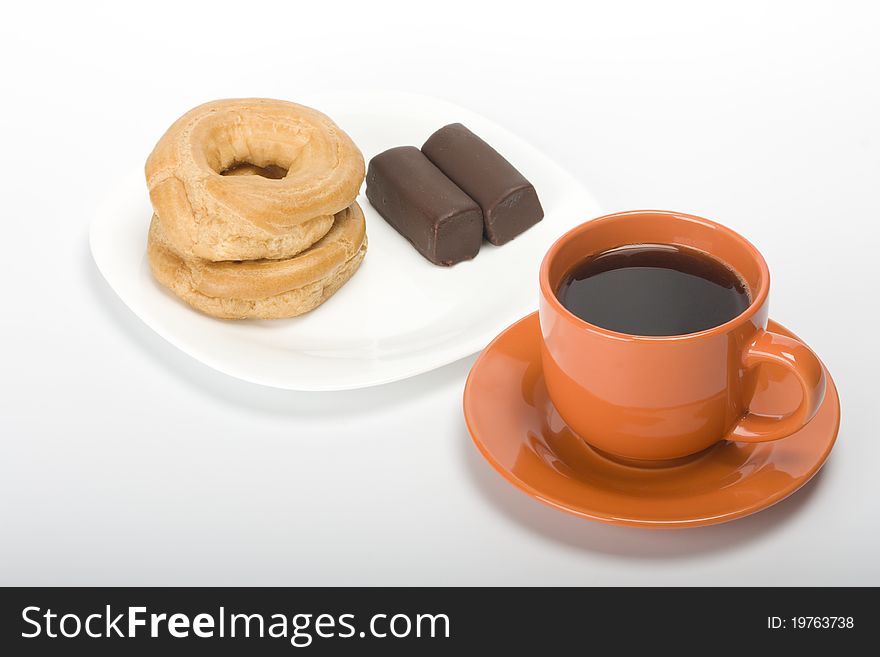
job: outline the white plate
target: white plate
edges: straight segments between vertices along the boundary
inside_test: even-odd
[[[544,220],[501,248],[485,243],[476,259],[448,268],[431,265],[374,211],[362,193],[358,200],[366,215],[369,249],[361,268],[345,286],[319,308],[298,318],[267,321],[227,321],[214,319],[193,310],[154,282],[144,253],[151,210],[142,172],[135,172],[107,197],[90,227],[91,252],[103,276],[130,309],[162,337],[192,357],[228,375],[267,386],[308,391],[352,389],[386,383],[426,372],[481,350],[499,332],[537,307],[537,270],[545,250],[564,231],[597,215],[598,206],[588,191],[550,159],[492,121],[451,103],[428,97],[395,93],[359,93],[294,99],[326,112],[355,140],[367,159],[398,144],[420,146],[433,131],[451,122],[463,122],[512,162],[534,184],[545,211]]]

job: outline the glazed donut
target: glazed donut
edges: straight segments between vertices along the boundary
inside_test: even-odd
[[[288,258],[305,249],[329,229],[334,215],[353,203],[364,177],[363,156],[348,136],[324,114],[296,103],[266,99],[219,100],[200,105],[179,118],[159,140],[146,162],[145,173],[153,207],[166,238],[178,254],[214,261]],[[261,175],[236,175],[240,173],[257,173]]]
[[[211,316],[228,319],[260,318],[269,319],[296,316],[313,309],[332,295],[354,274],[364,257],[367,247],[364,216],[356,202],[336,215],[331,230],[310,248],[290,259],[231,262],[215,262],[179,255],[167,239],[162,222],[154,213],[150,228],[148,242],[148,257],[153,274],[159,282],[193,307]]]

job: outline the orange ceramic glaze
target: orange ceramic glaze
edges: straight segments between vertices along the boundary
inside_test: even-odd
[[[606,456],[583,441],[563,419],[550,400],[541,364],[541,334],[537,312],[506,329],[478,358],[468,378],[464,395],[464,415],[472,438],[488,462],[510,482],[539,501],[583,517],[614,524],[660,528],[710,525],[748,515],[780,501],[805,484],[823,465],[835,442],[839,424],[838,394],[829,374],[822,368],[827,386],[823,400],[811,421],[788,437],[770,442],[717,442],[697,455],[651,467],[636,467]],[[744,386],[751,393],[750,410],[772,418],[797,406],[802,397],[801,383],[788,364],[773,360],[753,369]],[[767,334],[799,343],[796,337],[779,325],[770,321]]]
[[[796,433],[814,416],[823,400],[826,384],[824,370],[816,356],[797,339],[768,330],[769,271],[763,257],[748,241],[726,227],[702,218],[674,212],[638,211],[610,215],[585,223],[564,235],[549,249],[540,269],[540,299],[541,353],[547,390],[564,423],[596,448],[622,458],[649,461],[676,459],[701,452],[720,440],[755,442],[777,440]],[[557,299],[556,292],[567,271],[587,256],[625,245],[644,243],[674,244],[699,249],[727,263],[740,274],[749,288],[752,303],[742,314],[722,325],[695,333],[673,336],[634,336],[596,327],[571,314]],[[788,369],[800,385],[802,396],[792,398],[791,406],[771,415],[761,414],[747,404],[751,393],[750,373],[766,362]]]

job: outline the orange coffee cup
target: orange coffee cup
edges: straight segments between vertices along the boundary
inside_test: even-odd
[[[768,331],[769,270],[762,256],[747,240],[724,226],[696,216],[666,211],[634,211],[608,215],[578,226],[559,238],[545,255],[540,271],[540,316],[543,370],[550,399],[567,425],[592,446],[619,458],[652,461],[674,459],[697,453],[722,440],[756,442],[778,440],[797,432],[815,415],[825,395],[824,369],[815,354],[800,341]],[[671,244],[699,249],[725,262],[741,276],[750,291],[751,305],[738,316],[719,326],[686,335],[642,336],[619,333],[592,325],[568,311],[557,298],[558,287],[569,270],[587,256],[630,244]],[[780,417],[750,413],[749,371],[765,362],[787,368],[798,380],[804,393],[799,407]]]

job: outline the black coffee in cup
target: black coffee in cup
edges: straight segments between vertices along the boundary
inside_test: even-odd
[[[721,325],[742,313],[751,303],[748,287],[734,270],[718,259],[702,251],[678,245],[636,244],[612,249],[586,258],[571,269],[563,279],[557,291],[557,298],[570,312],[589,323],[609,330],[633,335],[662,336],[689,334]]]

